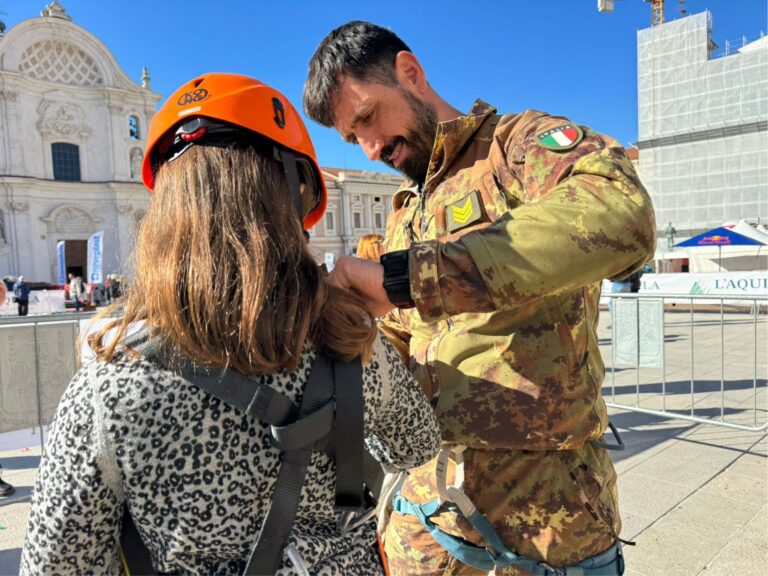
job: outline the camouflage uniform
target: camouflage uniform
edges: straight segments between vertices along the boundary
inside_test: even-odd
[[[436,408],[444,444],[466,445],[464,489],[512,551],[559,566],[573,565],[610,547],[620,530],[615,472],[608,452],[589,443],[601,438],[609,420],[601,393],[604,372],[596,332],[601,279],[627,276],[651,258],[656,238],[652,204],[623,148],[616,141],[561,118],[534,111],[498,116],[493,108],[478,99],[469,115],[439,125],[428,174],[422,191],[407,182],[393,198],[395,210],[387,222],[386,251],[409,249],[411,292],[417,309],[395,311],[385,322],[385,330],[400,350],[409,350],[411,368]],[[479,574],[476,570],[459,563],[435,543],[414,517],[394,513],[385,538],[393,574]],[[412,502],[423,502],[437,497],[434,461],[411,472],[401,493]],[[477,543],[483,541],[463,518],[444,511],[432,518],[442,529]],[[565,149],[555,151],[542,144],[541,136],[568,123],[582,136]],[[505,574],[524,573],[507,568]]]

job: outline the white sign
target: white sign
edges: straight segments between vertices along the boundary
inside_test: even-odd
[[[325,254],[324,252],[324,262],[326,267],[328,271],[329,272],[333,270],[335,263],[335,257],[334,253],[330,253],[326,252]]]
[[[720,297],[749,296],[768,296],[768,271],[739,272],[695,273],[644,274],[641,281],[640,293],[644,295],[662,294],[689,295],[711,295]],[[609,293],[611,289],[611,282],[604,279],[602,289],[603,294]],[[667,299],[668,302],[690,302],[690,299],[681,298],[679,299]],[[703,303],[720,303],[716,300],[696,300]],[[609,298],[602,297],[601,303],[607,305]]]
[[[659,299],[640,299],[617,299],[612,304],[612,316],[614,366],[634,366],[663,368],[664,362],[664,303]]]
[[[57,280],[58,284],[62,285],[67,282],[66,266],[65,255],[65,241],[59,241],[57,244]]]
[[[87,283],[95,284],[99,284],[103,282],[102,275],[102,264],[104,231],[100,231],[91,235],[87,243]]]

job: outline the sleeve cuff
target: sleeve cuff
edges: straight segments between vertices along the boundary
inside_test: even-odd
[[[449,316],[445,309],[440,289],[438,270],[438,256],[439,244],[436,240],[412,244],[409,253],[409,270],[411,281],[411,294],[422,321],[430,323],[445,319]]]

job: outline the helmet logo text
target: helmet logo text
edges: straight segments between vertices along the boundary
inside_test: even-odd
[[[184,93],[178,98],[177,103],[180,106],[184,106],[196,102],[202,101],[208,97],[208,91],[201,88],[199,88],[192,91]]]
[[[275,112],[274,121],[281,129],[285,127],[285,112],[284,107],[281,101],[278,98],[274,97],[272,99],[273,107]]]

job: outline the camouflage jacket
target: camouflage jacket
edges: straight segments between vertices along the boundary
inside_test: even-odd
[[[384,329],[401,351],[409,349],[410,367],[435,405],[444,441],[477,448],[549,450],[572,449],[602,435],[607,425],[606,408],[600,392],[604,374],[596,333],[601,279],[628,276],[651,258],[655,247],[655,226],[652,205],[624,149],[612,139],[558,117],[535,111],[497,116],[494,109],[478,99],[469,114],[439,125],[429,168],[422,190],[407,181],[393,198],[394,210],[387,222],[386,251],[409,249],[411,292],[417,308],[396,311],[384,321]],[[566,126],[573,142],[560,146],[547,136]]]

